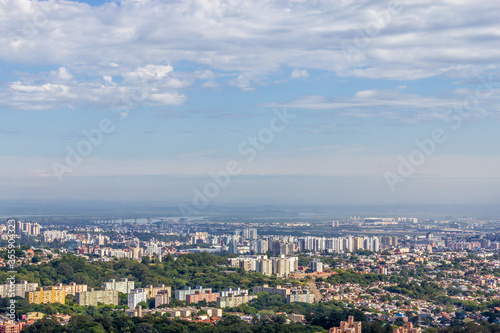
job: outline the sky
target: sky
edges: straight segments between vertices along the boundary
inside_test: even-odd
[[[411,203],[496,204],[500,197],[500,121],[500,8],[496,1],[289,1],[197,0],[175,1],[50,1],[0,0],[0,199],[51,200],[55,199],[164,201],[178,203],[182,214],[199,213],[209,205],[228,203],[271,204],[406,204]]]

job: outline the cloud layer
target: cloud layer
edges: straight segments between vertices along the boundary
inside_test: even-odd
[[[408,80],[438,76],[469,78],[498,67],[500,52],[498,46],[500,26],[500,9],[495,1],[470,2],[464,1],[396,1],[384,3],[364,1],[333,2],[329,1],[222,1],[194,0],[178,2],[153,1],[149,0],[112,2],[95,7],[82,3],[66,1],[33,2],[26,0],[4,0],[0,5],[0,59],[7,63],[61,66],[59,74],[41,73],[39,78],[28,78],[20,76],[18,80],[5,82],[0,91],[4,106],[20,109],[41,109],[59,107],[71,107],[79,103],[106,105],[138,85],[137,75],[142,74],[156,83],[143,103],[154,105],[175,105],[183,102],[186,96],[180,91],[193,83],[193,72],[183,73],[191,78],[171,77],[175,72],[163,70],[180,62],[199,64],[217,73],[230,72],[230,76],[224,78],[226,84],[248,91],[265,81],[267,76],[283,67],[293,68],[289,78],[306,78],[311,70],[329,70],[340,76]],[[202,78],[201,86],[208,88],[219,87],[216,76]],[[116,77],[124,81],[119,84],[112,80]]]

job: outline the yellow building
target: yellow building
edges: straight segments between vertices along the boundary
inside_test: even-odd
[[[364,239],[360,237],[355,237],[354,240],[354,250],[357,250],[364,249]]]
[[[41,304],[58,303],[65,304],[65,290],[54,287],[44,287],[42,288],[38,288],[34,291],[27,292],[27,297],[30,303]]]
[[[25,319],[29,320],[33,319],[34,320],[39,320],[43,319],[44,315],[43,313],[39,312],[29,312],[25,315],[27,315],[27,318]]]
[[[148,299],[153,298],[158,294],[158,292],[166,290],[166,292],[167,290],[169,295],[172,295],[171,288],[170,286],[166,286],[163,284],[159,284],[159,285],[155,287],[152,285],[148,285],[145,289],[147,296]]]

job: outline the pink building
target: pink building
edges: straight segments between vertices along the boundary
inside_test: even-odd
[[[215,302],[220,297],[220,293],[212,293],[212,291],[209,291],[205,293],[201,293],[200,291],[195,291],[195,293],[190,295],[185,296],[188,303],[197,303],[203,300],[207,302]]]

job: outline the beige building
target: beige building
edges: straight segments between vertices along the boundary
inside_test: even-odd
[[[240,260],[239,263],[240,267],[244,269],[246,271],[255,271],[256,269],[256,260],[254,259],[242,259],[244,260]]]
[[[148,285],[145,289],[147,295],[147,299],[155,298],[158,292],[163,291],[168,291],[168,294],[171,295],[171,288],[170,286],[166,286],[163,284],[161,284],[155,287],[152,285]]]
[[[155,296],[155,307],[158,307],[165,304],[169,304],[170,302],[170,292],[167,290],[161,290],[163,291],[159,291]]]
[[[290,275],[290,265],[289,260],[283,257],[279,257],[277,258],[273,258],[272,260],[273,268],[273,272],[276,276],[280,277],[284,277]]]
[[[199,309],[192,307],[179,307],[177,308],[165,308],[159,309],[160,313],[168,313],[173,317],[190,317],[192,313],[197,313]]]
[[[334,327],[330,328],[329,333],[361,333],[362,329],[361,324],[361,322],[354,322],[354,320],[353,316],[349,316],[347,322],[345,321],[341,321],[340,326],[341,327]]]
[[[36,291],[38,287],[38,283],[29,283],[23,280],[19,282],[21,283],[15,284],[4,284],[0,285],[0,297],[4,298],[17,296],[18,297],[25,297],[26,292],[32,291]]]
[[[153,311],[161,314],[168,313],[173,317],[189,317],[194,314],[198,313],[199,309],[198,309],[194,307],[179,307],[177,308],[164,308],[152,310]],[[218,308],[202,307],[201,309],[206,311],[208,316],[210,317],[214,316],[218,317],[222,317],[223,312],[222,309]]]
[[[264,286],[259,286],[253,287],[253,293],[255,294],[261,292],[267,292],[271,294],[272,295],[278,295],[282,296],[286,298],[291,292],[291,288],[285,288],[281,286],[274,287],[270,287],[266,284],[262,285]]]
[[[269,259],[263,259],[258,261],[256,267],[256,271],[261,273],[264,275],[268,276],[272,275],[273,271],[273,261]]]
[[[30,291],[26,293],[29,303],[42,304],[58,303],[63,304],[65,303],[65,290],[54,287],[42,287],[44,288],[39,288],[35,291]]]
[[[357,250],[364,249],[364,239],[361,237],[354,237],[354,248],[355,252]]]
[[[119,298],[118,297],[118,290],[94,290],[92,287],[91,291],[77,292],[75,300],[79,305],[88,306],[96,306],[100,303],[108,305],[118,305]]]
[[[209,308],[201,307],[203,308],[201,309],[206,311],[208,316],[211,317],[215,316],[216,317],[222,317],[223,313],[223,310],[219,308]]]
[[[124,294],[128,294],[130,291],[134,289],[134,285],[135,285],[134,281],[128,281],[128,279],[124,278],[123,278],[118,282],[114,279],[110,279],[109,281],[102,284],[102,288],[106,290],[116,290]]]
[[[132,248],[132,259],[136,259],[137,260],[142,258],[143,254],[143,249],[139,247],[134,247],[136,248]]]
[[[84,284],[77,284],[74,282],[72,282],[67,285],[63,285],[62,283],[56,284],[55,286],[60,289],[64,289],[67,296],[69,294],[73,295],[77,295],[75,294],[81,292],[86,292],[88,288],[88,286]]]
[[[242,304],[247,303],[251,300],[258,297],[255,295],[250,295],[244,294],[236,296],[233,293],[232,295],[223,297],[219,297],[217,300],[217,307],[223,308],[230,307],[236,307]]]

